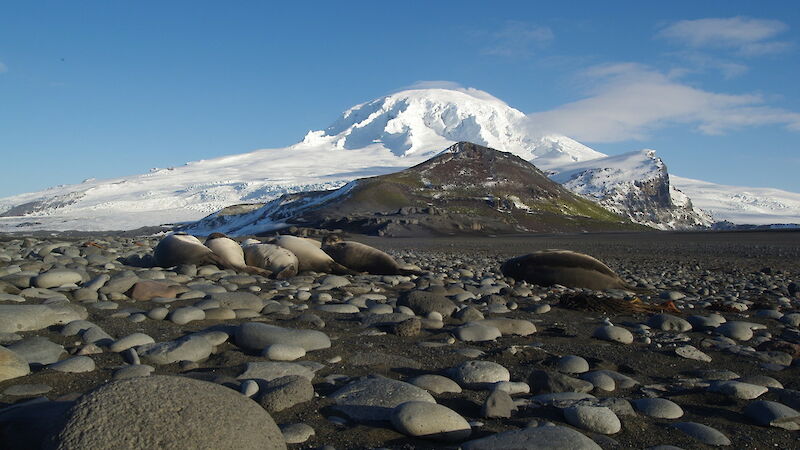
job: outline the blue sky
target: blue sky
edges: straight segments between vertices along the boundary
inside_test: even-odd
[[[0,151],[6,166],[0,181],[0,197],[58,185],[138,173],[195,160],[296,143],[311,129],[323,129],[347,108],[425,80],[444,80],[484,90],[531,115],[531,126],[562,132],[610,155],[647,147],[656,149],[674,174],[726,184],[775,187],[800,192],[800,88],[800,9],[793,1],[613,2],[238,2],[3,2],[0,6]]]

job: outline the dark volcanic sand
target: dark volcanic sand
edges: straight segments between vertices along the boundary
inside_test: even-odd
[[[453,352],[460,348],[476,348],[486,352],[480,359],[497,362],[510,370],[512,381],[528,381],[528,375],[535,369],[553,369],[553,356],[578,355],[588,360],[592,369],[613,369],[637,379],[643,386],[674,384],[680,377],[691,378],[690,371],[701,369],[727,369],[742,376],[767,375],[779,380],[787,389],[800,390],[798,363],[778,372],[762,368],[758,360],[704,347],[702,341],[715,335],[710,332],[687,331],[689,343],[714,358],[710,364],[679,357],[672,352],[669,341],[678,333],[653,331],[652,343],[614,344],[589,337],[605,317],[630,330],[647,320],[648,315],[616,316],[553,307],[547,314],[533,314],[526,309],[535,303],[528,297],[507,297],[520,308],[498,316],[531,320],[539,331],[527,337],[509,336],[485,343],[456,342],[439,348],[421,347],[418,342],[445,341],[459,321],[446,318],[443,330],[423,330],[419,336],[403,337],[393,335],[363,336],[357,315],[335,314],[313,311],[327,323],[322,330],[333,339],[332,348],[308,353],[304,359],[327,365],[315,374],[314,385],[319,398],[271,415],[278,424],[305,422],[317,432],[308,442],[289,448],[308,448],[330,445],[336,448],[390,447],[395,448],[441,448],[441,443],[409,438],[393,430],[391,426],[336,425],[327,420],[332,402],[324,397],[345,384],[326,384],[325,377],[334,373],[354,377],[376,373],[403,381],[421,373],[437,373],[470,359]],[[460,267],[499,273],[499,262],[507,258],[550,247],[584,252],[601,259],[628,281],[646,279],[654,285],[654,302],[659,292],[677,291],[697,300],[677,303],[682,307],[705,300],[757,300],[777,305],[777,297],[786,296],[789,281],[800,282],[800,232],[706,232],[702,233],[643,233],[523,236],[502,237],[386,238],[359,236],[353,239],[378,247],[426,269],[448,266],[447,274]],[[688,448],[711,448],[665,425],[685,420],[710,425],[729,437],[735,448],[799,448],[798,432],[757,426],[741,412],[749,402],[695,389],[684,391],[666,391],[659,395],[680,404],[686,414],[678,420],[653,419],[642,415],[621,417],[622,431],[607,438],[583,431],[604,448],[641,448],[665,444]],[[543,419],[568,426],[557,408],[521,408],[508,419],[483,419],[479,409],[489,392],[464,389],[462,394],[435,395],[438,402],[455,410],[470,421],[481,421],[485,425],[473,429],[472,439],[523,427],[533,419]],[[111,379],[113,369],[125,364],[121,356],[108,351],[92,356],[98,368],[90,373],[75,374],[38,370],[28,376],[0,382],[0,392],[15,384],[46,384],[54,387],[46,396],[50,399],[71,398]],[[116,338],[141,331],[161,342],[221,323],[204,319],[181,326],[166,321],[146,320],[140,323],[109,317],[112,312],[89,308],[90,320]],[[221,381],[221,376],[237,377],[244,362],[265,360],[226,342],[197,369],[183,373],[177,364],[156,366],[155,374],[180,374]],[[419,370],[402,363],[384,365],[358,366],[348,363],[354,355],[374,352],[416,360]],[[775,320],[754,318],[751,311],[722,313],[727,319],[763,323],[776,338],[784,325]],[[22,336],[43,335],[74,350],[79,337],[62,337],[56,325],[48,330],[25,332]],[[292,320],[303,311],[285,315],[267,315],[265,322],[288,327],[309,328]],[[645,398],[640,387],[608,393],[591,392],[599,397]],[[554,290],[532,286],[533,292],[542,296],[544,303],[556,304],[560,294],[546,295]],[[134,307],[146,311],[155,305],[144,302],[119,301],[119,308]],[[717,311],[686,308],[683,315],[707,315]],[[0,409],[21,400],[5,395],[0,395]],[[782,312],[800,311],[800,300],[795,298]],[[197,303],[195,299],[175,301],[172,308]],[[776,393],[768,392],[758,399],[777,400]],[[343,361],[329,365],[325,360],[340,355]],[[224,321],[230,325],[248,322],[247,318]],[[273,281],[261,284],[264,293],[272,289]],[[386,296],[392,300],[398,294],[387,289]],[[520,346],[521,351],[511,352],[511,346]],[[5,235],[2,242],[17,238]],[[82,236],[78,244],[90,238]]]

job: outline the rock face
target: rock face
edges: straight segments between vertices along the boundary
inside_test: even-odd
[[[707,213],[693,207],[690,199],[671,184],[666,166],[653,149],[634,152],[586,161],[573,163],[559,167],[549,167],[547,172],[550,177],[575,193],[591,198],[610,210],[627,217],[634,222],[661,229],[687,229],[709,227],[713,221]]]
[[[70,410],[65,426],[54,440],[53,447],[66,450],[70,449],[169,448],[175,449],[222,448],[254,449],[286,449],[281,433],[271,416],[255,402],[228,388],[211,383],[181,377],[153,376],[109,383],[81,397]],[[132,417],[136,419],[136,426],[131,426]]]
[[[468,142],[459,142],[424,163],[396,173],[354,181],[337,190],[285,195],[256,210],[232,218],[228,214],[227,225],[221,224],[214,214],[189,227],[185,231],[207,229],[213,223],[216,229],[231,235],[264,231],[295,223],[330,229],[334,228],[371,234],[398,236],[423,232],[452,233],[486,232],[505,233],[524,231],[615,230],[641,229],[622,217],[568,190],[549,179],[533,165],[515,155]]]

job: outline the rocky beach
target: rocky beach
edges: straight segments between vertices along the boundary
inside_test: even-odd
[[[0,237],[0,448],[449,448],[700,449],[721,446],[746,449],[800,447],[800,369],[800,232],[765,232],[649,232],[388,238],[354,235],[347,237],[387,252],[401,262],[419,268],[419,275],[341,275],[307,272],[282,280],[211,266],[153,267],[153,250],[160,238],[150,235],[93,233]],[[499,266],[509,258],[553,247],[594,255],[615,271],[632,289],[603,291],[533,284],[503,276]]]

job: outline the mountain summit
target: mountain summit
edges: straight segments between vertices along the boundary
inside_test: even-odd
[[[204,219],[185,230],[198,234],[219,231],[235,235],[264,233],[293,225],[333,229],[338,228],[364,233],[395,236],[424,233],[445,234],[472,232],[493,233],[639,230],[643,228],[587,199],[576,195],[551,180],[533,165],[515,155],[468,142],[459,142],[427,161],[396,173],[356,180],[337,190],[286,195],[256,210],[237,214],[225,209]]]

